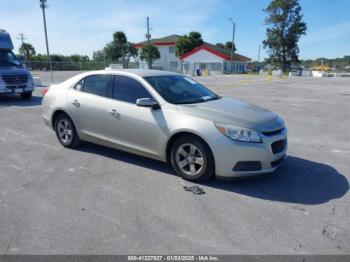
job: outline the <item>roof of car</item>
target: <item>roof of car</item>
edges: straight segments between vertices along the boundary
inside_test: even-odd
[[[124,73],[133,74],[142,77],[155,76],[174,75],[179,75],[178,73],[160,70],[156,70],[140,69],[105,69],[107,70],[103,70],[92,72],[89,73],[102,73],[100,72],[107,73],[116,73],[114,74],[120,73]]]

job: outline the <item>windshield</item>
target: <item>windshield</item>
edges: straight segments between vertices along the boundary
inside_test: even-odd
[[[21,63],[14,54],[10,51],[0,50],[0,66],[21,66]]]
[[[204,102],[212,100],[219,99],[220,97],[208,89],[192,79],[186,76],[178,75],[170,75],[168,76],[160,76],[144,77],[145,80],[156,89],[157,92],[168,102],[174,104],[188,104]]]

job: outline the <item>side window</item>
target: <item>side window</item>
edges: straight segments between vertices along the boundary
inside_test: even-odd
[[[144,86],[137,81],[129,77],[116,75],[115,78],[114,84],[115,86],[114,90],[115,94],[114,93],[114,98],[118,100],[135,104],[137,99],[144,98],[153,98],[149,92],[148,92]]]
[[[82,91],[83,89],[84,79],[83,79],[77,83],[73,88],[78,91]]]
[[[82,81],[82,91],[86,93],[92,94],[104,97],[112,98],[113,86],[113,77],[110,75],[102,74],[100,75],[94,75],[88,76],[84,79]],[[75,90],[76,89],[78,90],[80,81],[76,86]]]

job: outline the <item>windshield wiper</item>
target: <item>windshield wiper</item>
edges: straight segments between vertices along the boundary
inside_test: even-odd
[[[214,100],[217,100],[223,97],[216,95],[216,96],[208,98],[209,99],[206,99],[202,97],[198,100],[181,101],[175,102],[173,103],[178,104],[191,104],[202,103]]]
[[[208,99],[205,99],[205,101],[208,101],[217,100],[223,97],[217,95]]]

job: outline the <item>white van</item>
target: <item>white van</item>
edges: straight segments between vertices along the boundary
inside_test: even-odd
[[[32,77],[28,70],[26,69],[12,51],[14,47],[9,34],[7,31],[0,29],[0,94],[20,94],[23,99],[29,99],[32,97],[32,93],[34,89],[34,82]]]

